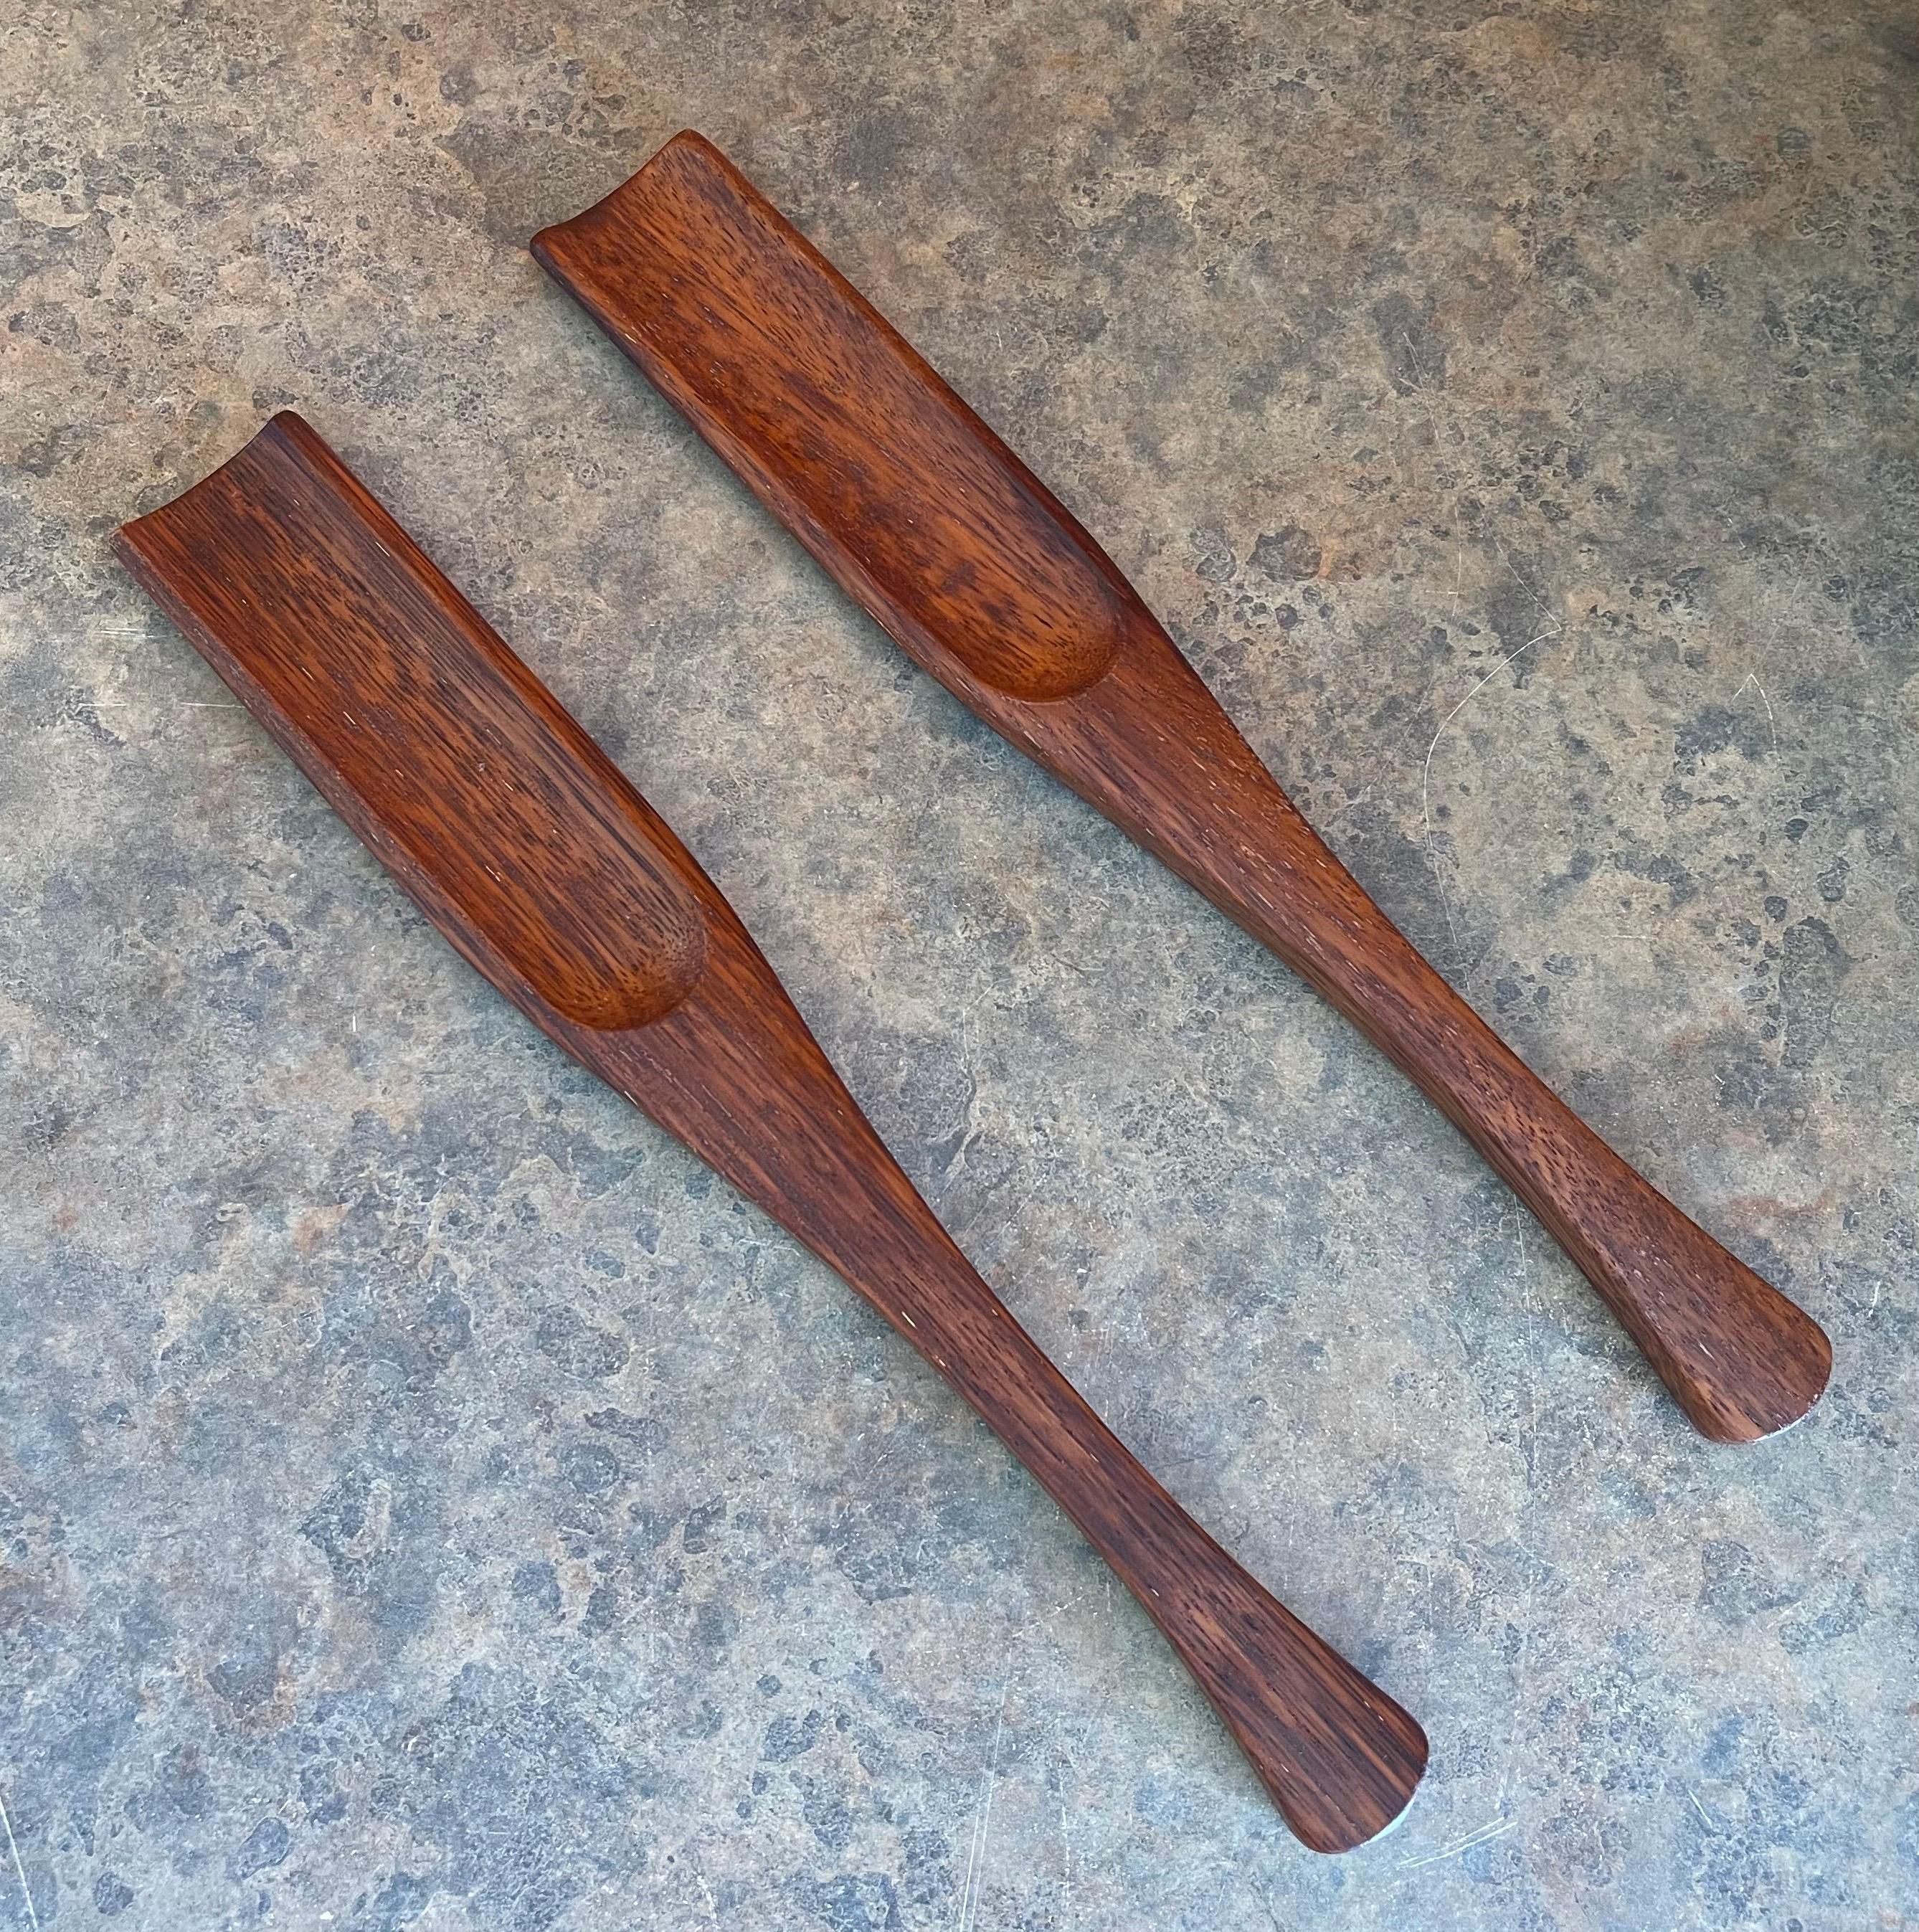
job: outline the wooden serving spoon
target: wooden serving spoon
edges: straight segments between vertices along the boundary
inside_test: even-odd
[[[948,1378],[1055,1498],[1138,1599],[1216,1707],[1296,1834],[1318,1851],[1348,1850],[1383,1831],[1407,1805],[1426,1762],[1426,1741],[1415,1720],[1294,1617],[1202,1531],[1119,1442],[982,1281],[887,1152],[727,901],[616,767],[301,418],[280,414],[232,460],[169,504],[120,530],[115,548],[128,568],[464,958],[562,1048],[685,1144],[832,1267]]]
[[[1700,1229],[1591,1131],[1527,1069],[1399,933],[1307,824],[1119,571],[1076,521],[890,326],[709,142],[682,132],[606,200],[534,238],[532,250],[835,578],[911,655],[984,719],[1197,887],[1347,1015],[1420,1084],[1547,1226],[1615,1311],[1699,1431],[1722,1442],[1756,1440],[1800,1419],[1819,1397],[1831,1370],[1829,1342],[1813,1320]]]

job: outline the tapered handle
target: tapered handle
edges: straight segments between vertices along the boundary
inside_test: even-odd
[[[1247,927],[1335,1003],[1423,1088],[1538,1217],[1606,1301],[1696,1426],[1709,1438],[1729,1442],[1753,1442],[1799,1420],[1819,1400],[1831,1373],[1831,1343],[1812,1318],[1715,1240],[1627,1163],[1540,1080],[1401,934],[1282,798],[1273,808],[1291,856],[1286,890],[1236,894],[1210,864],[1208,889]]]
[[[708,974],[673,1013],[610,1044],[597,1064],[828,1264],[961,1394],[1075,1522],[1153,1618],[1210,1699],[1301,1840],[1323,1852],[1349,1849],[1386,1829],[1409,1802],[1426,1762],[1426,1738],[1413,1718],[1291,1614],[1199,1528],[1120,1442],[980,1279],[859,1111],[736,922],[715,923]],[[595,1043],[577,1040],[573,1050],[590,1057]]]
[[[1715,1441],[1754,1441],[1802,1418],[1822,1394],[1831,1372],[1831,1346],[1819,1324],[1701,1229],[1579,1119],[1513,1053],[1405,938],[1304,820],[1170,641],[1143,641],[1076,703],[1070,727],[1055,732],[1050,762],[1067,779],[1336,1004],[1428,1094],[1547,1227],[1618,1316],[1697,1429]]]
[[[1193,1521],[1117,1438],[987,1288],[916,1196],[884,1180],[880,1164],[892,1165],[876,1142],[844,1188],[791,1224],[948,1378],[1071,1517],[1157,1624],[1240,1746],[1297,1837],[1322,1852],[1349,1850],[1388,1828],[1409,1802],[1426,1764],[1427,1742],[1414,1718],[1284,1607]]]

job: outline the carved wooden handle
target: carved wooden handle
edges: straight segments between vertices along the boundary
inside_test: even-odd
[[[1389,1827],[1404,1810],[1422,1776],[1428,1753],[1424,1735],[1411,1717],[1294,1617],[1198,1526],[1121,1444],[987,1288],[923,1205],[914,1202],[922,1220],[913,1234],[876,1242],[873,1228],[886,1213],[862,1207],[843,1241],[816,1228],[814,1244],[952,1382],[1075,1522],[1156,1623],[1211,1702],[1301,1841],[1322,1852],[1350,1849]],[[857,1199],[860,1180],[849,1174],[841,1201]]]
[[[1107,1430],[967,1263],[859,1112],[741,922],[684,847],[583,731],[303,421],[281,415],[224,466],[163,508],[123,528],[116,544],[127,565],[461,953],[563,1048],[684,1141],[831,1264],[954,1384],[1072,1517],[1166,1633],[1303,1841],[1329,1852],[1363,1842],[1402,1812],[1423,1772],[1426,1744],[1417,1724],[1286,1610],[1194,1524]]]
[[[1823,1330],[1798,1306],[1712,1238],[1626,1162],[1539,1080],[1384,918],[1360,970],[1336,953],[1315,982],[1412,1076],[1538,1217],[1608,1303],[1697,1429],[1711,1439],[1732,1443],[1754,1441],[1802,1419],[1822,1395],[1831,1372],[1831,1348]],[[1297,915],[1264,934],[1276,952],[1298,964],[1286,929],[1300,923]]]
[[[1109,558],[933,370],[709,142],[683,133],[601,203],[534,238],[533,251],[835,577],[916,659],[995,728],[1130,832],[1309,978],[1411,1074],[1533,1208],[1612,1305],[1698,1427],[1720,1440],[1752,1440],[1803,1416],[1825,1386],[1831,1348],[1818,1325],[1694,1226],[1553,1097],[1418,956],[1312,832]]]
[[[1423,1088],[1544,1224],[1606,1300],[1696,1426],[1708,1438],[1729,1443],[1755,1440],[1800,1420],[1819,1398],[1831,1371],[1830,1344],[1812,1318],[1701,1229],[1594,1133],[1517,1058],[1387,919],[1270,780],[1260,818],[1233,836],[1147,839],[1169,862],[1338,1006]],[[1249,773],[1240,798],[1256,800],[1261,788]]]

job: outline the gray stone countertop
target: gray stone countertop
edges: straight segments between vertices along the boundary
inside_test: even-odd
[[[1913,1454],[1919,1157],[1914,63],[1910,8],[1681,4],[910,4],[15,2],[0,39],[0,1927],[450,1932],[1894,1932],[1919,1924],[1919,1493]],[[201,476],[283,406],[307,414],[639,782],[736,903],[905,1167],[1023,1321],[1148,1464],[1240,1557],[1425,1721],[1433,1767],[1402,1828],[1344,1859],[1300,1850],[1147,1620],[961,1402],[823,1268],[535,1034],[460,963],[109,557],[111,528]],[[1408,1083],[1253,944],[977,723],[856,613],[526,256],[526,236],[612,188],[682,124],[716,138],[911,337],[1110,548],[1341,856],[1461,990],[1628,1158],[1829,1328],[1834,1384],[1800,1430],[1744,1452],[1697,1439],[1571,1266]]]

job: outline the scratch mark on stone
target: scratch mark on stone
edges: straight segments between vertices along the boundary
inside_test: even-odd
[[[4,1798],[0,1798],[0,1826],[4,1826],[8,1848],[26,1910],[28,1922],[34,1932],[40,1932],[40,1922]]]
[[[956,1932],[970,1932],[977,1924],[979,1900],[984,1880],[985,1850],[1006,1701],[1010,1684],[1010,1676],[1003,1683],[996,1723],[983,1781],[980,1804],[973,1831],[967,1870],[961,1891]]]
[[[1401,1862],[1400,1870],[1411,1870],[1456,1856],[1491,1841],[1515,1828],[1518,1820],[1494,1820],[1438,1851]]]
[[[1504,658],[1478,680],[1441,722],[1426,754],[1422,778],[1422,806],[1425,842],[1429,865],[1432,868],[1456,952],[1460,939],[1443,874],[1435,852],[1430,796],[1430,773],[1434,755],[1447,729],[1483,687],[1526,652],[1557,632],[1557,626],[1533,638]]]
[[[1780,746],[1775,716],[1769,698],[1756,673],[1749,672],[1746,679],[1733,695],[1735,704],[1748,685],[1758,690],[1767,712],[1773,750],[1776,754]]]
[[[1516,566],[1495,531],[1489,527],[1486,535],[1505,567],[1549,627],[1544,635],[1555,634],[1563,627],[1552,610]]]

